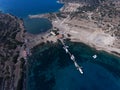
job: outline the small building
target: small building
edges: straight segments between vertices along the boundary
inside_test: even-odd
[[[50,33],[55,36],[56,35],[52,30]]]

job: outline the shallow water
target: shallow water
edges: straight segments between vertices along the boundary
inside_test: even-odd
[[[83,68],[84,74],[82,75],[78,72],[74,66],[73,62],[70,60],[69,55],[66,54],[61,45],[53,45],[48,46],[48,45],[35,49],[33,54],[30,58],[29,60],[30,68],[29,66],[28,85],[28,90],[120,90],[120,58],[118,58],[112,55],[108,54],[104,52],[99,52],[83,44],[77,43],[68,43],[69,47],[69,49],[75,56],[77,61]],[[97,54],[98,56],[95,60],[94,58],[93,60],[92,55]]]

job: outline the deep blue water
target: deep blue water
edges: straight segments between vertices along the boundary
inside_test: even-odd
[[[112,55],[108,54],[104,52],[97,51],[83,44],[77,43],[69,43],[69,49],[75,56],[77,61],[83,68],[84,74],[82,75],[78,72],[74,66],[73,62],[71,61],[69,57],[62,48],[62,46],[60,45],[49,45],[51,46],[46,45],[41,47],[37,47],[33,52],[34,52],[32,56],[30,57],[29,62],[30,66],[29,66],[28,85],[28,90],[120,90],[120,58],[118,58]],[[92,56],[92,55],[96,54],[98,55],[97,59],[93,59]]]
[[[18,0],[20,1],[16,0],[0,0],[0,6],[1,10],[2,10],[7,13],[10,13],[17,16],[22,18],[26,18],[29,14],[34,14],[45,13],[58,11],[58,9],[63,5],[61,4],[56,3],[56,0]]]
[[[60,4],[56,3],[56,0],[18,0],[20,1],[16,0],[0,0],[0,10],[1,10],[5,13],[9,13],[13,15],[17,16],[21,18],[23,18],[23,19],[25,22],[26,30],[31,33],[36,34],[38,34],[47,30],[51,28],[50,25],[51,25],[49,21],[42,19],[36,20],[38,19],[29,19],[28,21],[28,15],[40,14],[45,13],[51,12],[55,12],[59,11],[59,10],[63,5],[64,4]],[[42,23],[44,22],[45,25],[41,24]],[[37,25],[36,23],[37,21]],[[40,24],[38,24],[39,22]],[[44,28],[45,27],[47,28]]]

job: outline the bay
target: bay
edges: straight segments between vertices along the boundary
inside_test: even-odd
[[[0,10],[4,12],[5,13],[9,13],[23,19],[25,24],[25,29],[26,27],[27,32],[34,34],[39,34],[46,31],[51,28],[51,25],[50,21],[49,21],[45,19],[41,19],[37,20],[38,19],[32,19],[28,18],[28,15],[42,14],[45,13],[54,12],[58,12],[59,10],[63,5],[64,4],[59,4],[55,1],[57,0],[18,0],[20,1],[16,0],[0,0]],[[40,23],[44,23],[46,25],[44,25]],[[37,21],[37,25],[36,23]]]
[[[75,56],[78,63],[80,65],[83,67],[84,74],[82,76],[76,69],[73,63],[70,59],[69,55],[66,54],[61,45],[46,45],[38,47],[35,50],[34,48],[33,55],[30,57],[29,62],[30,65],[29,70],[28,81],[29,85],[28,86],[28,90],[120,90],[120,58],[114,56],[102,51],[96,51],[96,50],[85,45],[80,43],[74,43],[68,42],[70,43],[66,43],[69,45],[69,49],[74,55]],[[92,56],[96,53],[98,57],[95,59],[94,60]]]
[[[30,90],[120,90],[120,58],[116,57],[105,52],[100,51],[96,51],[96,50],[85,45],[80,43],[70,43],[72,42],[68,43],[69,47],[69,49],[75,56],[77,61],[83,68],[84,74],[82,75],[77,71],[69,57],[63,50],[61,45],[47,45],[38,47],[33,51],[33,55],[29,58],[28,63],[29,61],[29,68],[27,84],[27,89]],[[18,0],[20,1],[14,0],[0,0],[0,8],[3,12],[12,14],[21,18],[23,18],[25,25],[26,28],[29,33],[37,34],[47,30],[50,28],[50,24],[48,20],[42,19],[37,20],[35,19],[28,19],[28,15],[31,14],[38,14],[42,13],[55,12],[59,10],[62,6],[62,4],[60,4],[56,3],[56,0]],[[93,59],[92,56],[97,53],[97,59]]]

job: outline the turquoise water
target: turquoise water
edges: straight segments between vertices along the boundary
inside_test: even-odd
[[[61,45],[46,45],[39,47],[35,48],[33,52],[34,52],[32,56],[30,57],[29,61],[30,67],[29,65],[28,90],[120,90],[120,58],[118,58],[105,52],[103,52],[97,51],[83,44],[78,43],[74,43],[68,42],[70,43],[66,43],[69,45],[69,49],[75,56],[77,61],[83,68],[84,74],[82,75],[78,72],[74,66],[73,62],[70,60],[69,55],[66,54]],[[91,58],[93,57],[91,56],[95,54],[97,54],[98,57],[95,59]]]
[[[0,10],[1,10],[5,13],[9,13],[13,15],[18,16],[18,17],[23,18],[23,19],[25,22],[27,32],[33,33],[34,34],[38,34],[47,30],[51,28],[50,25],[51,25],[49,21],[42,19],[36,20],[38,19],[29,19],[28,21],[28,15],[40,14],[42,13],[55,12],[59,11],[59,10],[63,5],[64,4],[60,4],[56,3],[56,0],[18,0],[20,1],[16,0],[0,0]],[[44,23],[46,25],[44,25],[40,23]],[[37,25],[36,23],[37,21]],[[39,23],[41,24],[38,24]],[[47,28],[44,28],[45,27]]]

